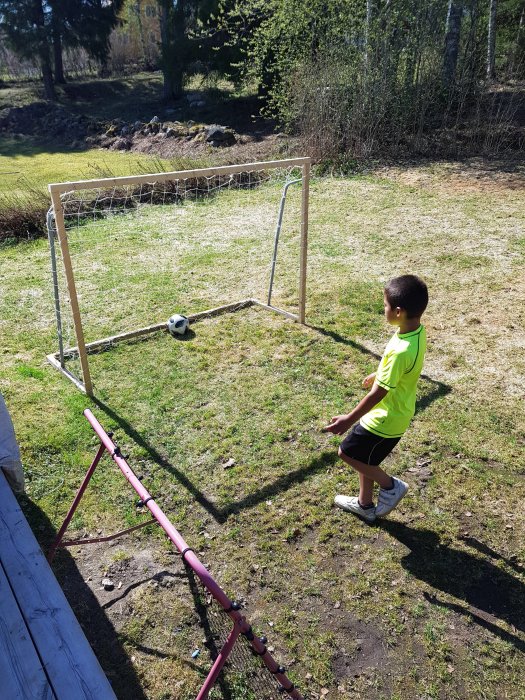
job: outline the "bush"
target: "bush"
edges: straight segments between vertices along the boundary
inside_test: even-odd
[[[0,241],[11,239],[29,239],[47,236],[46,218],[49,207],[49,199],[46,193],[37,189],[33,189],[24,194],[24,196],[11,194],[0,194]]]

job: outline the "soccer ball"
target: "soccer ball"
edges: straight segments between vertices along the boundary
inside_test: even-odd
[[[179,314],[175,314],[170,317],[167,323],[167,328],[169,332],[172,336],[180,335],[184,335],[189,327],[189,322],[188,318]]]

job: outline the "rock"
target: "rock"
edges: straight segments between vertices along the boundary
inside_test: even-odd
[[[213,146],[229,146],[236,143],[236,138],[234,133],[232,130],[220,125],[212,125],[207,128],[207,132],[206,140]]]
[[[104,589],[104,590],[111,591],[114,589],[114,583],[108,578],[103,578],[102,581],[102,585]]]
[[[143,123],[140,121],[138,120],[134,122],[132,129],[135,131],[139,131],[143,127]]]
[[[132,145],[130,140],[126,138],[118,138],[113,144],[113,148],[116,150],[130,150],[131,146]]]
[[[227,469],[232,467],[236,465],[235,459],[231,458],[230,457],[223,465],[223,469]]]
[[[130,132],[130,130],[128,126],[126,125],[121,129],[120,134],[121,136],[125,136],[129,134]]]
[[[154,116],[150,121],[150,124],[156,124],[160,123],[160,120],[158,116]]]

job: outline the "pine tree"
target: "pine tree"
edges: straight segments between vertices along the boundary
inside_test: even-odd
[[[42,74],[46,99],[56,100],[51,64],[50,39],[51,15],[49,5],[41,0],[0,0],[0,31],[6,38],[7,43],[20,57],[29,58],[38,57]]]

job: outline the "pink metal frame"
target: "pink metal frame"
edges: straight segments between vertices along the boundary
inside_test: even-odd
[[[180,552],[184,561],[195,573],[203,585],[221,606],[223,610],[233,620],[233,627],[195,700],[207,700],[210,691],[228,658],[240,634],[248,639],[254,651],[261,659],[280,684],[281,690],[295,700],[303,700],[303,697],[286,675],[284,668],[278,664],[267,649],[265,637],[256,637],[249,623],[240,611],[240,606],[229,598],[215,581],[134,473],[116,445],[105,431],[89,409],[85,409],[84,414],[100,440],[100,446],[94,459],[84,478],[65,519],[48,553],[48,560],[51,562],[58,548],[76,544],[106,541],[126,533],[156,522],[162,527],[168,537]],[[99,462],[106,450],[137,494],[143,504],[151,512],[153,519],[136,526],[107,537],[95,538],[73,541],[63,541],[64,534]]]

